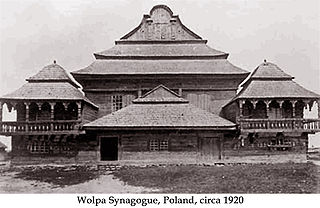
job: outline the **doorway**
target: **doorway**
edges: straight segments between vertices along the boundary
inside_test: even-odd
[[[118,160],[118,138],[116,137],[101,137],[100,140],[100,151],[101,161],[107,161]]]
[[[204,137],[206,138],[202,138],[201,141],[200,147],[201,155],[205,156],[216,157],[220,159],[221,159],[221,155],[220,142],[219,138],[215,137]]]

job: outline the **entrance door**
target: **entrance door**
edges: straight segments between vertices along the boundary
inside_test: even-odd
[[[201,139],[201,150],[200,150],[202,155],[207,156],[215,156],[220,158],[220,143],[219,138],[213,137],[206,137]]]
[[[116,137],[102,137],[100,140],[100,150],[101,160],[103,161],[118,160],[118,138]]]

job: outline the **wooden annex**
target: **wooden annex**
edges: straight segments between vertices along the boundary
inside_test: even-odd
[[[64,69],[55,62],[45,67],[35,75],[27,79],[27,83],[17,90],[0,98],[0,134],[12,137],[12,158],[20,158],[74,159],[78,161],[107,161],[111,160],[130,161],[144,160],[151,161],[192,162],[209,161],[214,162],[229,161],[246,162],[250,161],[291,160],[305,160],[308,146],[308,134],[312,134],[320,131],[320,96],[304,88],[295,82],[293,77],[287,74],[275,64],[265,61],[251,73],[236,66],[228,61],[228,53],[216,50],[208,46],[205,40],[185,26],[175,14],[166,5],[157,5],[152,8],[149,14],[144,15],[140,24],[134,29],[116,41],[114,47],[101,52],[94,53],[95,61],[88,66],[68,74]],[[4,106],[17,111],[17,121],[2,121],[2,111]],[[305,118],[304,112],[308,106],[310,110],[317,105],[318,118]]]

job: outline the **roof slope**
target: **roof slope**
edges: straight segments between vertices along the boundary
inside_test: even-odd
[[[113,113],[107,115],[83,126],[87,129],[116,128],[197,128],[220,129],[235,129],[235,124],[216,115],[189,104],[187,100],[179,100],[180,102],[173,101],[173,95],[177,98],[180,97],[164,86],[159,86],[144,96],[144,97],[134,100],[132,104]]]
[[[86,74],[109,75],[116,75],[123,74],[127,75],[138,74],[240,74],[244,75],[249,74],[248,72],[231,64],[228,60],[224,59],[218,59],[214,60],[97,60],[87,67],[71,73],[74,74]]]
[[[289,79],[289,80],[293,79],[293,77],[287,74],[281,69],[276,65],[272,63],[264,61],[265,62],[261,64],[252,72],[251,77],[253,79]]]
[[[84,101],[93,106],[97,108],[97,106],[89,100],[79,88],[79,86],[71,80],[69,76],[63,68],[55,63],[45,67],[39,72],[35,75],[26,80],[29,82],[25,84],[21,87],[13,92],[0,97],[0,99],[5,100],[73,100],[77,101],[80,100]]]
[[[276,65],[272,63],[266,61],[257,67],[253,72],[247,81],[242,85],[243,87],[242,89],[233,100],[241,98],[245,99],[246,98],[319,98],[320,96],[317,94],[304,88],[295,82],[293,81],[293,77],[289,75],[284,72]]]
[[[204,43],[161,43],[163,44],[157,43],[151,43],[139,44],[135,43],[133,44],[117,44],[110,49],[100,52],[94,54],[97,59],[116,58],[126,58],[124,57],[131,58],[157,58],[172,57],[170,58],[177,57],[175,58],[184,57],[207,57],[226,58],[229,54],[213,49]]]
[[[80,88],[80,86],[75,83],[72,79],[72,78],[60,65],[56,64],[56,61],[53,62],[55,63],[46,66],[36,74],[27,79],[26,80],[30,82],[68,82],[74,86],[78,88]]]

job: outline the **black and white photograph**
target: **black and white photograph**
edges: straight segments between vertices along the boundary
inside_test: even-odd
[[[146,197],[155,194],[166,194],[158,204],[151,200],[145,203],[167,206],[175,204],[194,205],[227,204],[243,204],[242,194],[316,194],[320,193],[320,1],[282,0],[278,1],[256,0],[187,0],[183,1],[113,0],[60,0],[1,0],[0,55],[0,196],[15,194],[122,194],[127,197],[131,194],[141,194]],[[105,203],[109,206],[128,204],[126,200],[117,199],[110,195]],[[222,197],[208,200],[212,194],[240,194],[234,198]],[[89,203],[87,199],[78,197],[76,204]],[[184,197],[175,196],[170,194],[184,194]],[[200,199],[198,194],[209,194]]]

